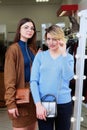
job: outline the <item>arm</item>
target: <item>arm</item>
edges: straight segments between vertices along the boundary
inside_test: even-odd
[[[40,52],[38,53],[37,54],[34,59],[32,66],[31,73],[30,84],[31,90],[34,100],[35,104],[36,102],[40,102],[39,88],[39,80],[40,76],[39,78],[40,74],[39,73],[40,69],[39,71],[41,62],[40,58],[41,60],[41,56]]]
[[[73,78],[74,74],[74,59],[72,55],[68,54],[66,55],[68,56],[63,57],[63,72],[62,70],[63,74],[63,78],[66,80],[71,80]]]
[[[13,54],[13,50],[12,52],[11,48],[9,48],[6,53],[5,61],[4,72],[4,77],[5,91],[5,99],[8,110],[8,111],[11,115],[12,113],[15,118],[17,114],[18,116],[18,112],[17,107],[15,101],[15,96],[16,90],[15,86],[16,82],[16,74],[15,65],[15,61],[14,57],[15,57]]]
[[[72,55],[68,54],[67,55],[66,48],[66,43],[61,40],[60,39],[59,49],[61,53],[61,54],[63,57],[63,64],[62,62],[63,66],[63,71],[62,69],[63,74],[63,78],[66,80],[71,80],[73,78],[74,74],[74,57]]]
[[[30,82],[31,90],[33,97],[36,107],[36,110],[37,118],[46,120],[46,109],[42,106],[40,98],[39,89],[39,84],[40,72],[39,74],[40,70],[41,58],[41,52],[39,52],[35,57],[32,67],[31,73],[31,77]]]

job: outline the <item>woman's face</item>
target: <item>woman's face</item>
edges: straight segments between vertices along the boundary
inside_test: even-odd
[[[59,47],[59,40],[56,39],[51,36],[50,33],[47,33],[47,41],[46,39],[48,47],[48,48],[52,50],[57,50]]]
[[[21,26],[20,31],[20,40],[25,41],[26,42],[30,37],[31,39],[34,34],[34,27],[32,22],[27,22]]]

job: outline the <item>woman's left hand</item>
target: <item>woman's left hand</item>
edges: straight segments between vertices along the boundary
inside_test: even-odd
[[[36,110],[37,118],[42,120],[46,120],[46,116],[47,114],[46,110],[40,102],[36,103]]]

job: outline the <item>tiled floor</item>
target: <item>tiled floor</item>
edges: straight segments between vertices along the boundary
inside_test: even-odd
[[[7,113],[6,108],[0,108],[0,130],[12,130],[11,123],[11,122],[8,117]],[[81,125],[81,129],[79,130],[87,130],[87,106],[84,106],[83,104],[82,111],[82,115],[84,118],[84,120],[82,124]],[[72,130],[72,129],[71,128],[71,130]]]

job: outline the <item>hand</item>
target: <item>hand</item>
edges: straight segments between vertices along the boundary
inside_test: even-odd
[[[60,53],[64,56],[66,56],[66,43],[64,43],[61,39],[59,42],[59,47]]]
[[[41,48],[39,48],[37,53],[43,51]]]
[[[11,108],[13,109],[9,109],[8,112],[8,113],[13,115],[14,118],[17,118],[19,115],[18,109],[16,108]]]
[[[42,120],[46,120],[46,116],[47,114],[46,110],[40,102],[36,103],[36,110],[37,118]]]

